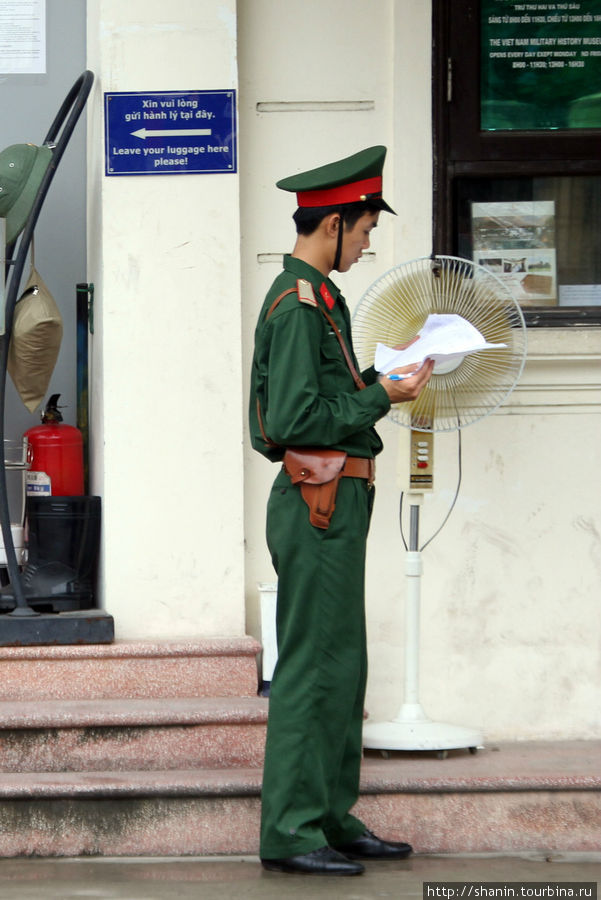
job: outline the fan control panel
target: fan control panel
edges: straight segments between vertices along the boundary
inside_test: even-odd
[[[412,429],[410,433],[410,490],[422,491],[433,489],[433,455],[434,437],[433,433],[416,431]]]

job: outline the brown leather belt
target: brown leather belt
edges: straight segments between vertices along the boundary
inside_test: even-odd
[[[375,459],[371,458],[361,458],[348,456],[340,474],[342,476],[367,479],[369,486],[373,485],[375,478]]]
[[[368,482],[368,489],[372,487],[375,477],[375,459],[349,457],[344,451],[322,448],[288,448],[285,452],[283,460],[283,469],[289,477],[293,485],[298,485],[303,499],[309,508],[311,525],[323,529],[328,529],[336,503],[336,496],[340,477],[350,477],[364,479]]]

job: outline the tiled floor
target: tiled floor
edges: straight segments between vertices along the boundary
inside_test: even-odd
[[[261,900],[343,898],[347,900],[375,900],[425,897],[424,884],[437,881],[439,890],[430,896],[449,897],[449,882],[501,887],[505,897],[521,895],[508,893],[509,887],[521,882],[531,883],[529,897],[550,897],[548,885],[571,882],[577,888],[586,888],[586,883],[595,882],[597,889],[601,878],[601,853],[546,856],[542,854],[527,854],[514,857],[492,856],[417,856],[401,863],[371,863],[361,877],[337,878],[294,876],[264,872],[255,857],[217,858],[123,859],[111,858],[89,859],[0,859],[0,896],[5,900],[82,900],[89,897],[105,900],[227,900],[240,898]],[[582,891],[581,900],[591,900],[596,894]],[[447,888],[446,894],[441,892],[441,881]]]

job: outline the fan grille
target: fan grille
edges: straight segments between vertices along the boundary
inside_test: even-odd
[[[392,347],[407,342],[421,330],[429,314],[458,314],[475,326],[489,343],[505,343],[507,348],[482,351],[466,356],[457,368],[445,374],[434,374],[415,402],[393,405],[388,416],[401,425],[424,431],[451,431],[479,420],[496,409],[513,389],[522,372],[526,353],[526,332],[523,314],[513,296],[500,279],[483,267],[461,258],[446,255],[416,259],[392,268],[371,285],[360,300],[353,317],[353,335],[355,350],[361,369],[372,365],[378,341]]]

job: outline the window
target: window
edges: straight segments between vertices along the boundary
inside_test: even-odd
[[[601,94],[595,94],[595,86],[601,86],[601,0],[573,2],[517,2],[501,0],[434,0],[434,138],[435,142],[434,205],[434,251],[471,258],[503,277],[520,303],[529,326],[601,325]]]

